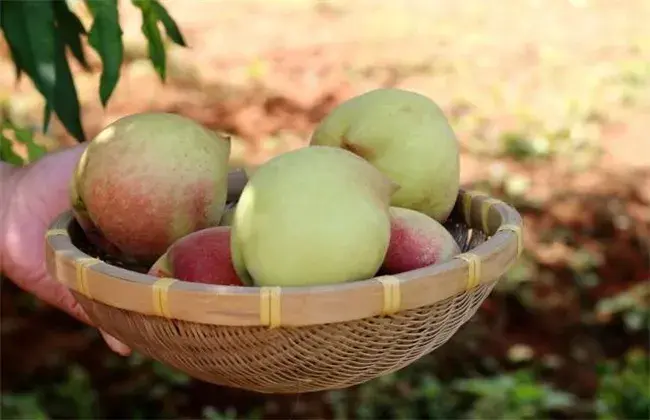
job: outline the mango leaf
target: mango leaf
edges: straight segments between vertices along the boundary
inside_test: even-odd
[[[7,46],[8,46],[14,67],[16,81],[18,82],[22,76],[23,68],[19,61],[20,58],[12,44],[9,42],[7,42]],[[3,33],[5,32],[3,14],[4,16],[4,9],[3,0],[0,0],[0,29],[2,29]]]
[[[63,39],[64,43],[68,45],[73,55],[77,60],[86,70],[90,70],[90,68],[85,57],[81,42],[81,36],[87,34],[85,29],[78,17],[70,10],[64,1],[52,0],[53,7],[59,30]]]
[[[50,109],[55,112],[66,129],[70,133],[80,142],[85,140],[80,120],[78,101],[75,88],[65,55],[65,46],[55,25],[54,9],[51,2],[39,1],[1,1],[0,6],[2,10],[2,28],[8,43],[11,47],[15,63],[30,77],[37,89],[44,97],[46,102],[45,123],[49,122]]]
[[[65,45],[60,32],[55,32],[54,37],[56,51],[55,60],[56,82],[54,96],[53,107],[57,115],[68,131],[80,142],[86,141],[80,119],[80,106],[76,89],[71,71],[65,53]]]
[[[14,61],[32,80],[35,86],[48,102],[52,102],[55,82],[54,45],[53,39],[54,27],[54,16],[50,2],[14,1],[4,1],[0,4],[2,8],[2,27],[6,40],[10,46]]]
[[[70,68],[65,56],[65,46],[62,34],[57,33],[55,36],[55,41],[58,52],[56,56],[56,61],[55,65],[57,81],[55,88],[55,103],[53,104],[46,102],[44,109],[42,130],[44,134],[48,130],[53,106],[57,108],[57,114],[62,121],[69,121],[69,123],[64,124],[69,132],[80,142],[85,141],[85,137],[82,126],[79,119],[80,109],[77,92],[74,83]]]
[[[44,108],[43,121],[42,132],[46,134],[49,128],[49,124],[51,119],[52,110],[51,106],[47,103],[46,103]]]
[[[149,57],[155,69],[159,75],[162,81],[165,81],[166,75],[166,53],[159,27],[158,26],[158,18],[156,13],[152,6],[152,2],[148,0],[134,0],[133,4],[141,10],[142,18],[142,24],[141,29],[148,41],[148,51]]]
[[[156,15],[158,20],[162,23],[169,38],[178,45],[186,47],[187,45],[185,40],[179,28],[176,23],[161,3],[157,0],[152,0],[151,7]]]
[[[117,0],[87,0],[87,4],[89,9],[93,15],[94,19],[88,35],[88,41],[92,48],[99,54],[103,67],[100,79],[100,99],[104,107],[105,107],[114,90],[120,75],[121,65],[123,61],[123,43],[122,36],[123,32],[120,26],[117,5]]]

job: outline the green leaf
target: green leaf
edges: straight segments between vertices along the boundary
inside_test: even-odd
[[[4,161],[14,165],[18,165],[22,166],[24,163],[23,159],[13,151],[12,142],[7,138],[5,136],[3,131],[0,131],[0,161]]]
[[[54,37],[56,50],[55,60],[56,80],[53,107],[58,117],[69,132],[80,142],[86,141],[80,119],[80,106],[76,89],[70,67],[65,55],[65,45],[61,35],[57,32]]]
[[[123,61],[123,49],[122,30],[119,23],[119,16],[117,6],[117,0],[87,0],[87,4],[94,18],[88,37],[89,44],[99,55],[101,59],[103,67],[100,79],[100,98],[103,106],[105,107],[114,90],[120,75],[121,65]]]
[[[157,0],[152,0],[151,6],[158,19],[163,25],[167,34],[172,41],[179,45],[183,46],[187,46],[186,42],[179,28],[176,23],[161,3]]]
[[[49,128],[49,124],[51,119],[52,109],[50,105],[51,104],[46,103],[44,107],[43,123],[42,130],[43,133],[47,133],[47,132]]]
[[[166,75],[166,53],[159,27],[158,26],[158,19],[150,1],[134,1],[133,4],[140,8],[142,16],[142,24],[141,29],[148,41],[148,51],[149,57],[155,69],[159,75],[162,81],[165,81]]]
[[[1,400],[0,410],[3,414],[5,418],[22,419],[45,420],[49,418],[40,401],[39,400],[39,394],[21,394],[3,393]]]
[[[57,115],[66,129],[70,133],[79,141],[85,141],[84,133],[81,127],[77,95],[65,55],[65,47],[61,40],[60,32],[56,30],[55,23],[54,8],[51,2],[39,1],[3,1],[0,5],[2,9],[2,27],[7,41],[11,46],[15,54],[14,59],[31,79],[39,92],[44,96],[46,103]],[[49,115],[46,109],[45,122],[49,122]]]
[[[51,102],[53,97],[55,81],[54,48],[53,35],[55,28],[52,8],[50,2],[32,1],[3,1],[1,5],[2,9],[2,28],[6,39],[11,49],[15,61],[30,78],[39,92],[45,97],[46,101]]]
[[[90,70],[90,68],[85,57],[81,42],[81,35],[86,35],[86,31],[78,17],[70,10],[64,1],[52,0],[55,16],[57,21],[57,25],[65,44],[68,45],[73,55],[77,60],[86,70]]]

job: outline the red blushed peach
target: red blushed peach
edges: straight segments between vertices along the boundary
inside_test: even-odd
[[[108,253],[149,265],[160,257],[174,241],[194,231],[219,225],[227,195],[229,141],[188,118],[166,113],[141,113],[122,118],[104,128],[90,143],[78,163],[71,187],[71,198],[76,218],[94,243]],[[101,236],[101,242],[92,240]]]
[[[381,273],[390,274],[395,274],[408,271],[443,262],[460,253],[460,248],[449,232],[436,220],[418,211],[399,207],[390,207],[391,221],[391,236],[388,249],[382,266]]]
[[[232,265],[230,249],[230,227],[213,227],[194,232],[174,242],[163,256],[159,258],[149,270],[149,274],[158,277],[168,277],[190,282],[223,285],[243,286],[244,284],[237,275]]]

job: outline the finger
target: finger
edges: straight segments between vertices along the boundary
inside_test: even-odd
[[[127,356],[131,354],[131,349],[126,345],[104,331],[100,329],[100,332],[104,340],[110,349],[119,354],[123,356]]]

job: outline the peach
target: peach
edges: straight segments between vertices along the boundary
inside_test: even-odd
[[[158,277],[168,277],[190,282],[211,284],[243,286],[244,284],[237,275],[232,264],[230,249],[230,227],[219,226],[208,228],[191,233],[173,243],[170,247],[153,265],[149,270],[149,274]]]
[[[391,207],[389,211],[391,222],[391,236],[387,252],[383,262],[381,272],[385,274],[395,274],[408,271],[443,262],[460,253],[460,248],[455,240],[442,224],[423,213],[410,209],[398,207]]]
[[[163,254],[174,241],[194,231],[218,225],[225,205],[228,186],[228,163],[230,144],[227,138],[220,136],[188,118],[168,113],[141,113],[122,118],[104,128],[89,144],[79,161],[71,185],[71,199],[76,219],[88,235],[90,241],[109,254],[128,260],[149,265]]]
[[[231,251],[235,268],[242,279],[257,286],[271,286],[294,287],[341,283],[362,280],[373,276],[381,265],[389,242],[390,230],[389,200],[396,187],[382,173],[365,160],[344,149],[325,146],[313,146],[301,148],[278,155],[260,165],[250,178],[237,202],[232,220]]]
[[[335,107],[317,126],[311,136],[310,145],[341,147],[365,159],[398,185],[399,189],[391,196],[391,206],[414,209],[428,215],[442,223],[446,221],[456,201],[460,182],[460,146],[455,133],[444,112],[434,100],[417,92],[396,88],[378,88],[351,98]]]

